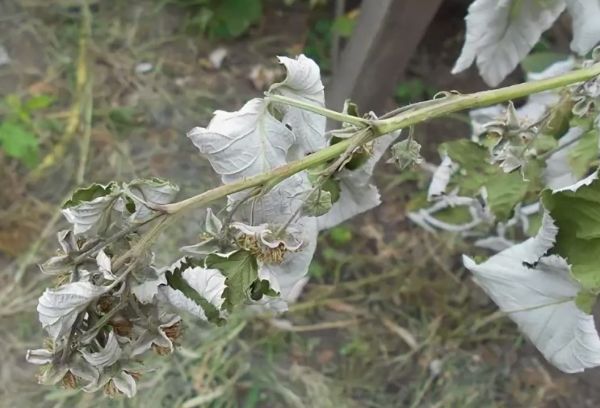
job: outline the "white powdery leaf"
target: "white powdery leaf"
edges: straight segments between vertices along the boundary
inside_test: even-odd
[[[109,219],[108,214],[112,211],[112,207],[117,203],[118,197],[118,193],[116,191],[107,195],[96,198],[90,201],[85,201],[68,208],[63,208],[62,213],[67,221],[73,225],[73,231],[75,235],[79,235],[87,233],[92,233],[92,231],[105,229],[108,225],[104,222]]]
[[[213,212],[211,208],[207,208],[205,222],[205,232],[209,234],[214,236],[219,235],[223,227],[223,223]]]
[[[378,138],[373,143],[373,152],[371,156],[362,166],[355,170],[344,169],[339,173],[338,178],[340,185],[340,196],[338,201],[334,203],[331,209],[324,215],[317,217],[317,222],[320,230],[331,228],[359,214],[369,210],[377,206],[381,203],[378,189],[372,182],[373,170],[387,149],[399,136],[401,132],[395,132]]]
[[[141,283],[132,286],[131,291],[135,296],[140,303],[144,304],[148,304],[153,302],[155,297],[158,293],[159,287],[162,285],[166,285],[167,281],[164,272],[166,270],[156,271],[157,279],[148,279]]]
[[[141,319],[133,326],[132,331],[136,339],[131,348],[131,358],[142,354],[155,346],[168,350],[169,352],[173,352],[174,348],[172,340],[167,335],[167,331],[176,326],[180,325],[181,319],[179,316],[157,309],[155,309],[149,318]]]
[[[129,367],[127,363],[125,364],[121,364],[121,367],[114,369],[109,369],[108,372],[102,373],[97,380],[97,381],[82,388],[84,392],[95,392],[101,389],[106,389],[107,385],[111,384],[114,390],[128,398],[131,398],[135,396],[137,392],[137,386],[135,378],[130,374],[138,372],[136,366]]]
[[[285,164],[288,151],[295,141],[295,136],[288,128],[269,113],[267,103],[261,99],[253,99],[248,102],[238,111],[234,112],[216,111],[214,116],[207,128],[195,127],[187,135],[203,155],[207,157],[215,171],[221,175],[224,183],[234,182],[243,178],[259,174]]]
[[[306,276],[316,248],[319,229],[315,217],[303,217],[290,225],[299,232],[297,239],[302,240],[303,244],[300,248],[293,252],[288,252],[285,254],[282,262],[278,264],[265,264],[259,265],[258,278],[268,280],[271,288],[280,294],[279,298],[269,298],[265,296],[258,303],[263,305],[266,308],[278,312],[282,312],[287,310],[287,304],[295,302],[299,296],[308,279]]]
[[[253,224],[268,224],[275,225],[285,223],[302,206],[307,195],[313,188],[305,171],[294,175],[277,184],[265,194],[250,203],[246,204],[236,212],[235,220],[240,221],[253,220]],[[233,198],[230,195],[230,207],[237,198]]]
[[[50,335],[55,340],[68,333],[75,321],[79,313],[86,309],[89,303],[107,291],[105,287],[96,286],[89,282],[72,282],[56,288],[46,290],[39,299],[37,309],[39,316],[39,320],[43,327]]]
[[[135,396],[137,392],[137,385],[135,380],[132,375],[125,371],[121,371],[118,376],[113,377],[111,380],[118,391],[120,392],[128,398],[131,398]]]
[[[563,0],[551,0],[547,1],[531,0],[525,0],[518,2],[511,0],[477,0],[471,4],[466,20],[467,28],[465,44],[452,72],[456,73],[464,71],[476,61],[481,75],[489,86],[497,86],[518,64],[529,52],[538,41],[542,33],[550,27],[566,7]]]
[[[552,189],[558,189],[573,185],[578,179],[573,172],[570,160],[570,156],[573,150],[577,148],[575,141],[583,135],[586,129],[579,127],[572,127],[565,135],[559,139],[557,151],[551,155],[546,161],[546,167],[543,172],[543,177],[547,186]]]
[[[70,230],[64,230],[57,233],[57,238],[62,250],[64,254],[68,254],[75,251],[80,250],[73,232]]]
[[[55,356],[55,359],[51,362],[53,363],[40,372],[38,379],[39,384],[54,385],[62,381],[65,375],[69,372],[76,377],[78,386],[83,386],[84,391],[89,387],[93,387],[97,386],[100,373],[98,369],[92,366],[88,363],[79,355],[75,354],[66,362],[61,362],[59,356]]]
[[[567,8],[573,19],[573,39],[571,43],[571,49],[581,55],[587,54],[594,46],[600,42],[600,0],[566,0]]]
[[[11,58],[10,58],[6,49],[4,46],[0,44],[0,66],[6,65],[10,63],[11,62]]]
[[[516,244],[514,242],[503,237],[497,236],[492,236],[490,237],[483,238],[475,241],[474,244],[477,247],[488,249],[494,252],[499,252],[508,248]]]
[[[575,298],[581,287],[570,275],[570,267],[564,259],[555,255],[543,256],[553,245],[557,231],[550,217],[546,213],[543,226],[538,236],[504,250],[479,265],[465,255],[463,258],[464,266],[474,274],[474,280],[512,320],[516,322],[520,329],[552,364],[564,372],[570,373],[583,371],[584,369],[600,365],[600,339],[596,330],[593,317],[581,311],[575,304]]]
[[[70,256],[66,255],[58,255],[51,258],[42,264],[38,265],[42,273],[49,275],[57,275],[68,271],[72,266],[72,260]]]
[[[62,251],[56,256],[52,257],[44,263],[39,265],[40,270],[45,274],[52,275],[57,275],[69,271],[73,266],[70,254],[79,250],[73,231],[69,230],[64,230],[57,233],[57,238]]]
[[[483,223],[489,224],[493,219],[493,215],[489,212],[489,206],[483,204],[476,198],[457,196],[456,189],[449,194],[438,197],[433,205],[428,208],[423,208],[415,212],[411,212],[407,214],[408,218],[415,223],[430,232],[435,232],[435,229],[453,232],[465,233]],[[447,208],[458,206],[466,206],[471,216],[471,220],[460,224],[454,224],[442,221],[435,217],[435,213]],[[482,199],[486,200],[483,194]]]
[[[42,365],[50,363],[54,360],[54,356],[55,356],[53,352],[46,349],[35,349],[31,350],[27,350],[26,357],[26,361],[31,364]]]
[[[172,202],[179,191],[179,187],[165,180],[157,178],[151,178],[153,179],[135,180],[125,186],[129,196],[134,202],[136,207],[135,211],[131,216],[131,220],[135,222],[143,222],[148,220],[154,213],[153,206],[168,204]]]
[[[102,248],[96,256],[96,260],[99,271],[103,276],[106,279],[111,281],[116,279],[116,276],[112,272],[111,265],[111,261]]]
[[[182,271],[182,277],[188,285],[198,293],[204,299],[220,310],[224,301],[223,292],[226,286],[225,283],[226,278],[219,270],[200,267],[192,267]],[[161,286],[159,289],[160,294],[163,295],[167,302],[180,310],[186,311],[204,320],[208,320],[201,306],[186,296],[180,291],[168,286]]]
[[[284,57],[278,57],[280,63],[286,67],[287,75],[284,81],[271,86],[269,93],[278,94],[322,107],[325,106],[324,88],[321,78],[319,66],[311,59],[303,55],[299,55],[296,59]],[[284,115],[282,120],[284,124],[289,125],[296,136],[296,141],[294,147],[294,159],[297,159],[326,147],[327,143],[325,136],[326,119],[324,116],[291,106],[281,104],[280,107]]]
[[[527,81],[532,81],[546,79],[568,73],[576,67],[576,60],[572,57],[568,57],[566,60],[558,61],[552,64],[546,68],[542,71],[538,72],[527,72]]]
[[[156,280],[149,280],[142,283],[136,285],[132,287],[131,291],[135,296],[140,303],[145,304],[152,303],[155,295],[157,295],[160,286],[166,284],[166,279],[158,279]]]
[[[479,143],[479,136],[486,132],[488,123],[500,120],[506,116],[506,107],[502,105],[494,105],[492,106],[476,109],[469,111],[469,115],[472,129],[472,133],[471,140],[475,142]]]
[[[94,367],[104,368],[113,365],[121,356],[122,352],[114,332],[110,332],[105,346],[99,352],[91,352],[84,350],[81,351],[83,358]]]
[[[318,234],[317,217],[302,217],[292,222],[287,231],[294,231],[295,242],[302,242],[301,246],[294,251],[286,252],[282,262],[278,264],[259,264],[258,277],[269,282],[270,286],[274,291],[279,292],[280,296],[275,298],[266,296],[256,303],[270,310],[281,312],[287,310],[287,303],[296,300],[307,280],[306,276],[316,248]],[[303,204],[303,200],[312,187],[305,171],[295,175],[281,182],[254,203],[246,205],[239,209],[234,217],[239,220],[247,220],[252,218],[256,224],[267,223],[271,225],[281,225],[289,220]]]
[[[458,165],[454,163],[449,156],[445,155],[442,161],[433,174],[431,182],[428,189],[428,200],[430,201],[445,194],[448,184],[453,173],[458,169]]]
[[[576,191],[581,187],[590,185],[591,183],[597,179],[599,174],[598,170],[596,170],[596,171],[583,179],[578,181],[574,184],[555,189],[553,189],[553,193],[564,191],[570,191],[574,192]]]

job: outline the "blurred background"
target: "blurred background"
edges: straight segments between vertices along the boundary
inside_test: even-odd
[[[20,407],[342,407],[596,407],[600,401],[600,371],[594,369],[580,375],[565,375],[552,368],[517,332],[462,269],[459,254],[471,250],[468,243],[451,234],[430,235],[411,224],[404,216],[422,197],[428,175],[381,164],[376,176],[385,204],[323,234],[310,271],[311,279],[299,301],[278,321],[263,317],[235,317],[220,329],[187,320],[183,340],[173,358],[155,358],[147,364],[156,370],[143,376],[135,400],[108,400],[104,396],[36,385],[36,367],[25,364],[25,350],[39,346],[44,338],[35,311],[38,296],[51,282],[35,266],[56,251],[55,233],[66,226],[58,209],[76,186],[97,182],[159,176],[181,185],[180,199],[218,185],[218,179],[184,134],[192,127],[207,124],[214,109],[235,110],[284,75],[274,56],[304,53],[319,62],[332,108],[351,95],[363,111],[374,110],[380,114],[396,106],[428,99],[440,90],[478,91],[486,88],[473,70],[455,77],[449,72],[462,47],[467,0],[355,0],[87,0],[0,0],[0,406]],[[456,115],[415,129],[429,161],[438,163],[437,143],[470,134],[467,115]],[[545,35],[527,64],[549,64],[568,50],[570,35],[569,21],[562,21]],[[161,239],[157,249],[158,262],[167,263],[179,257],[177,249],[181,242],[193,242],[203,218],[198,212]],[[506,83],[520,82],[524,76],[518,69]]]

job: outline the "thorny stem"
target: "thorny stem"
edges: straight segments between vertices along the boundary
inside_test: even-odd
[[[266,97],[273,101],[297,107],[340,121],[353,124],[368,129],[369,136],[364,138],[363,143],[367,143],[377,137],[439,117],[464,110],[492,105],[510,100],[592,79],[600,74],[600,64],[596,64],[591,67],[577,70],[552,78],[524,83],[498,89],[463,95],[451,95],[434,104],[426,104],[413,110],[409,109],[395,116],[385,119],[372,120],[360,118],[336,112],[314,105],[293,99],[277,95],[273,95]],[[169,214],[181,213],[193,208],[204,206],[211,202],[237,192],[259,186],[271,186],[299,172],[327,162],[340,156],[354,143],[355,138],[349,138],[298,160],[264,173],[232,183],[223,185],[176,203],[160,206],[159,210]]]

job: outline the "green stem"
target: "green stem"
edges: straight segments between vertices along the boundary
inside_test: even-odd
[[[385,134],[418,124],[425,121],[467,109],[483,107],[588,80],[600,75],[600,63],[591,67],[574,71],[552,78],[515,85],[504,88],[463,95],[450,96],[436,104],[423,106],[414,110],[409,110],[391,118],[372,121],[343,114],[326,109],[316,105],[277,95],[267,96],[269,100],[301,108],[339,121],[351,123],[362,127],[369,125],[370,137],[364,138],[363,143]],[[330,161],[345,153],[354,141],[354,138],[349,138],[298,160],[264,173],[232,183],[224,185],[178,202],[162,206],[158,208],[168,214],[173,214],[189,209],[203,206],[234,193],[254,187],[269,185],[274,185],[294,174]]]
[[[203,206],[209,203],[225,197],[231,194],[251,188],[268,184],[273,185],[299,172],[326,162],[344,153],[351,142],[352,138],[349,138],[329,147],[314,153],[300,160],[292,162],[268,172],[244,179],[233,183],[229,183],[181,201],[174,203],[161,206],[159,209],[169,214],[177,213],[184,210]]]
[[[267,101],[276,102],[286,105],[297,107],[303,110],[312,112],[339,122],[353,124],[359,127],[366,127],[370,125],[370,120],[338,112],[310,103],[304,102],[300,100],[279,95],[272,95],[270,94],[266,96]]]
[[[374,121],[372,125],[377,134],[384,134],[435,118],[459,111],[491,105],[545,91],[562,87],[576,83],[585,81],[600,75],[600,63],[591,67],[574,71],[558,76],[542,80],[519,84],[503,88],[486,91],[465,95],[450,96],[433,105],[410,111],[388,119]]]

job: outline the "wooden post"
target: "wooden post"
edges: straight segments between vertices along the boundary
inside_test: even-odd
[[[332,84],[328,87],[327,104],[331,109],[340,110],[345,99],[350,98],[357,104],[362,112],[371,110],[380,113],[389,97],[393,95],[396,84],[402,75],[435,14],[443,0],[363,0],[360,15],[354,31],[339,60],[339,70],[335,74]]]

